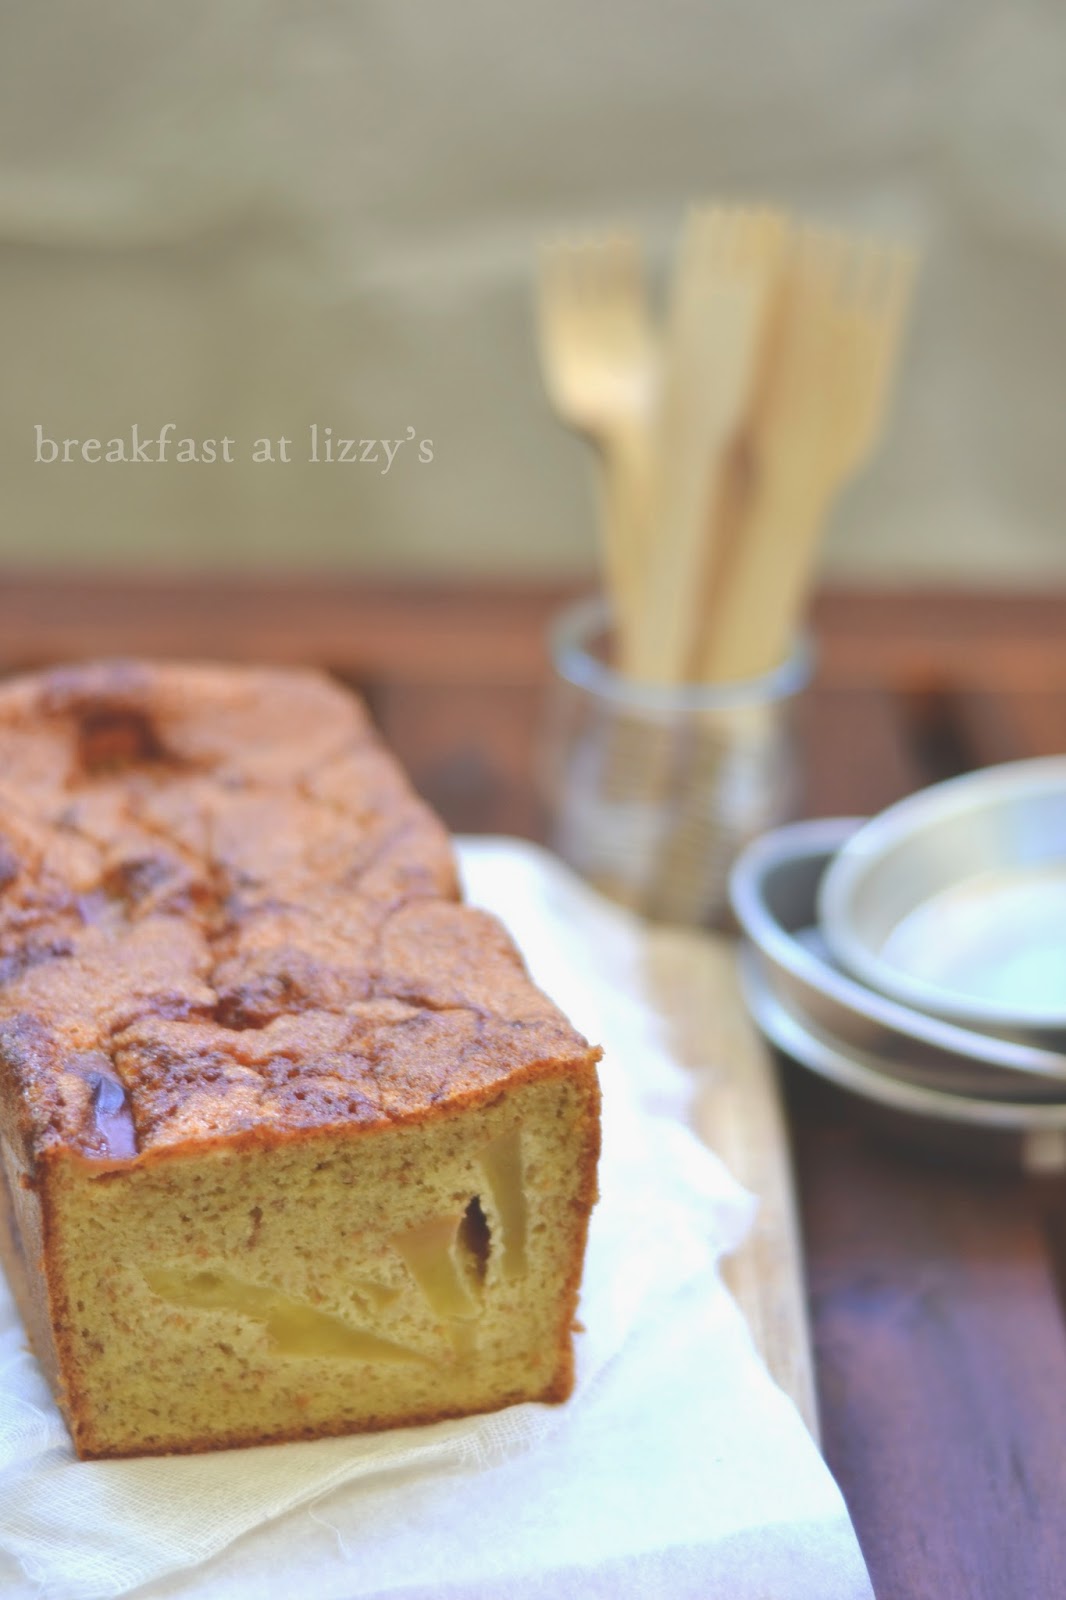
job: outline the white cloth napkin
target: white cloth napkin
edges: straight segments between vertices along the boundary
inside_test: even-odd
[[[184,1457],[79,1464],[0,1281],[0,1591],[10,1600],[88,1600],[125,1594],[259,1600],[263,1595],[313,1594],[323,1600],[386,1595],[393,1600],[551,1600],[574,1596],[614,1600],[721,1596],[739,1600],[871,1600],[872,1590],[840,1495],[793,1408],[767,1377],[714,1267],[717,1256],[743,1236],[752,1203],[685,1125],[689,1079],[666,1053],[662,1024],[642,995],[640,924],[599,899],[541,850],[511,841],[471,840],[460,848],[469,897],[505,916],[537,978],[585,1032],[606,1046],[602,1200],[593,1217],[582,1300],[576,1393],[566,1407],[520,1406],[493,1416],[374,1436]]]

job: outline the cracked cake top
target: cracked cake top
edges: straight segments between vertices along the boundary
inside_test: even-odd
[[[543,1064],[586,1057],[590,1048],[531,982],[512,943],[495,918],[461,904],[449,837],[382,748],[358,699],[313,672],[116,661],[21,678],[0,689],[0,1094],[8,1101],[27,1166],[56,1151],[119,1164],[206,1141],[252,1142],[340,1123],[363,1126],[423,1117]]]

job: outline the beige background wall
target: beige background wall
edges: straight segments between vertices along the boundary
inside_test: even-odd
[[[411,0],[184,0],[179,4],[9,0],[0,19],[0,444],[3,493],[0,562],[190,566],[293,563],[435,570],[571,571],[591,561],[590,496],[581,449],[554,426],[540,395],[532,344],[529,285],[537,238],[619,221],[642,229],[660,273],[687,197],[781,198],[822,218],[905,234],[921,243],[927,259],[894,423],[884,455],[838,516],[829,557],[837,570],[1019,581],[1066,571],[1066,8],[1049,0],[1005,8],[978,0],[714,0],[713,4],[415,3]],[[32,425],[53,437],[155,434],[166,420],[182,435],[235,437],[234,465],[36,464]],[[310,422],[356,437],[407,437],[392,468],[303,461]],[[291,436],[290,466],[243,460],[257,435]],[[420,439],[432,440],[433,462],[415,461]]]

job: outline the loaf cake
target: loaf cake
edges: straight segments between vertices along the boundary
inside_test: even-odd
[[[562,1401],[573,1386],[572,1328],[599,1147],[598,1055],[532,983],[498,921],[461,902],[449,838],[382,748],[356,698],[314,673],[136,662],[67,667],[0,687],[0,1140],[6,1220],[3,1261],[30,1336],[82,1458],[213,1449],[422,1423],[531,1400]]]

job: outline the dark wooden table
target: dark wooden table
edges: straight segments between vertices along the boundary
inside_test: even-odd
[[[847,1099],[794,1069],[788,1075],[789,1108],[803,1215],[825,1451],[853,1515],[879,1600],[1055,1600],[1066,1593],[1066,1182],[998,1176],[906,1155],[870,1137]],[[543,822],[530,774],[545,672],[544,627],[564,591],[542,587],[260,581],[235,584],[9,579],[0,588],[0,666],[10,669],[87,655],[145,653],[316,662],[359,686],[417,785],[455,829],[540,836]],[[808,810],[811,815],[867,814],[921,785],[988,762],[1066,751],[1066,594],[1024,597],[838,591],[821,596],[815,615],[821,665],[803,711]]]

